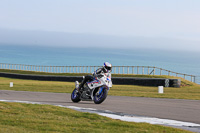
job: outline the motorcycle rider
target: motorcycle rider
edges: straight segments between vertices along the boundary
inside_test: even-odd
[[[93,76],[89,75],[85,76],[85,77],[79,86],[78,88],[77,86],[77,90],[80,92],[81,91],[83,86],[87,81],[91,81],[95,79],[93,78],[96,77],[94,78],[99,77],[105,74],[107,74],[108,77],[112,76],[111,75],[112,68],[112,64],[108,62],[105,62],[102,68],[98,68],[97,70],[93,72]]]

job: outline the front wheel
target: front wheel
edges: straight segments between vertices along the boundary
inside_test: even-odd
[[[71,100],[76,103],[80,101],[81,99],[80,98],[80,94],[76,88],[75,88],[72,93],[71,96]]]
[[[95,104],[99,104],[103,102],[106,98],[108,93],[108,91],[106,87],[100,87],[96,92],[95,90],[94,97],[94,102]]]

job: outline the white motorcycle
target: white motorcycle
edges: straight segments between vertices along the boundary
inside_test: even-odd
[[[106,73],[103,75],[99,75],[98,77],[94,77],[94,79],[92,81],[86,82],[83,86],[82,90],[80,91],[77,90],[78,87],[76,86],[79,86],[79,82],[77,80],[75,83],[76,88],[73,91],[71,95],[71,100],[76,103],[82,100],[83,101],[94,101],[95,104],[99,104],[103,102],[106,98],[109,90],[112,86],[111,75],[110,73]]]

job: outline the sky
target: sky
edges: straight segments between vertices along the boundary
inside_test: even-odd
[[[105,46],[121,48],[146,48],[169,49],[181,50],[200,51],[200,0],[140,0],[102,0],[98,1],[92,0],[26,0],[0,0],[0,44],[13,44],[34,45],[57,46],[68,46],[81,47],[85,46],[90,47],[103,47]]]

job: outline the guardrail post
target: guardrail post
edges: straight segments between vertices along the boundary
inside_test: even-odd
[[[160,75],[162,75],[162,68],[160,68]]]
[[[71,66],[69,66],[69,73],[71,73]]]
[[[155,66],[154,68],[153,75],[155,75]]]
[[[120,74],[120,65],[118,68],[118,74]]]
[[[185,76],[186,76],[184,73],[184,78],[185,80]]]
[[[144,75],[144,67],[142,67],[142,75]]]
[[[129,65],[127,68],[127,74],[129,74]]]
[[[132,74],[134,74],[134,66],[132,66]]]
[[[170,76],[170,71],[168,71],[168,76]]]
[[[70,73],[70,67],[68,66],[66,66],[66,73]]]
[[[123,75],[124,73],[124,66],[122,67],[123,71]]]
[[[139,66],[137,66],[137,76],[139,73]]]

